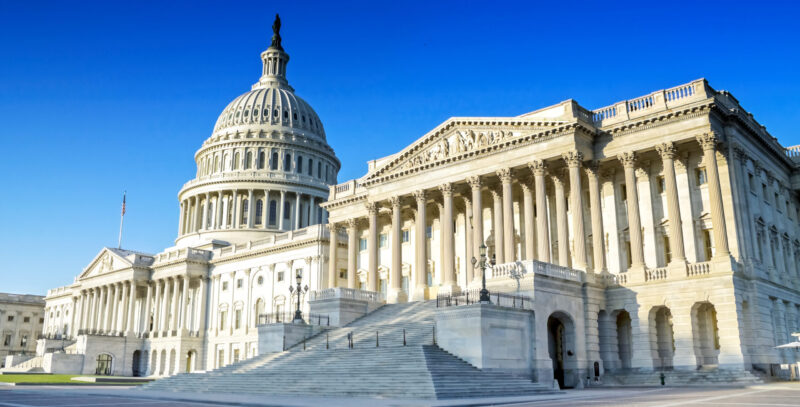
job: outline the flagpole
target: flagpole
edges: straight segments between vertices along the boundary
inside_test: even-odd
[[[121,214],[120,226],[119,230],[118,243],[118,249],[121,249],[121,242],[123,226],[126,202],[126,190],[123,194],[123,200]]]

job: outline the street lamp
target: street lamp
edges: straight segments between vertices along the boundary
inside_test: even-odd
[[[294,318],[293,323],[302,323],[303,321],[301,309],[300,307],[301,295],[302,294],[308,291],[308,286],[303,287],[301,286],[302,280],[302,276],[299,270],[296,276],[296,281],[297,285],[296,289],[290,285],[289,288],[290,293],[296,292],[297,296],[297,303],[296,310]]]
[[[481,244],[479,251],[480,260],[478,260],[473,257],[471,260],[473,267],[481,270],[482,280],[482,286],[480,293],[479,302],[485,304],[491,303],[488,291],[486,287],[486,270],[491,269],[495,266],[496,262],[494,254],[491,259],[492,260],[487,261],[487,247],[485,244]]]

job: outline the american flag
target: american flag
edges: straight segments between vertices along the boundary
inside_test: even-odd
[[[124,215],[126,212],[126,192],[124,192],[123,197],[122,207],[121,212],[121,216],[125,216]]]

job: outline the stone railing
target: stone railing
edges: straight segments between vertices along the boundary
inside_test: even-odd
[[[209,251],[192,248],[182,248],[161,253],[154,256],[155,264],[184,259],[203,260],[209,260],[211,255]]]
[[[616,123],[655,112],[662,111],[710,97],[714,91],[709,87],[703,78],[690,83],[667,89],[654,92],[644,96],[616,103],[612,105],[598,109],[592,111],[592,120],[596,125],[603,126]]]
[[[793,161],[798,162],[800,162],[800,145],[796,145],[794,146],[786,147],[785,149],[785,153],[787,157]]]
[[[583,282],[585,274],[583,271],[572,269],[571,268],[543,262],[526,260],[527,261],[520,261],[495,265],[487,275],[487,279],[514,278],[515,275],[522,276],[532,272],[538,274],[561,279],[578,282]]]
[[[711,266],[710,262],[702,262],[698,263],[692,263],[687,265],[687,277],[706,275],[711,272]]]
[[[310,176],[276,170],[266,170],[255,170],[229,171],[207,175],[200,176],[184,184],[183,189],[199,184],[208,182],[231,181],[257,181],[270,180],[283,181],[316,185],[323,185],[326,181]]]
[[[668,270],[665,266],[660,268],[650,269],[645,270],[645,281],[651,281],[666,280],[668,277]]]
[[[56,296],[65,295],[71,292],[71,288],[68,286],[64,286],[53,289],[48,289],[46,297],[52,297]],[[35,296],[30,296],[33,297],[37,297]]]
[[[344,183],[336,185],[331,185],[329,188],[329,196],[328,200],[334,200],[356,195],[365,192],[366,190],[359,182],[358,180],[351,180]]]
[[[377,292],[341,287],[336,287],[309,292],[309,301],[332,299],[338,299],[338,298],[380,303],[385,300],[384,296],[381,292]]]

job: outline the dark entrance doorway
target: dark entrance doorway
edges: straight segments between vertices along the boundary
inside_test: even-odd
[[[112,357],[107,354],[101,354],[97,356],[96,365],[96,370],[95,375],[111,375],[112,361]]]
[[[135,350],[133,354],[132,367],[132,375],[135,377],[139,377],[141,374],[141,353],[139,350]]]
[[[553,369],[554,379],[558,381],[560,388],[565,388],[564,377],[564,362],[565,326],[559,319],[551,316],[548,320],[548,341],[549,355],[553,364]]]

